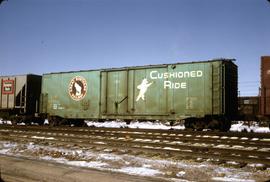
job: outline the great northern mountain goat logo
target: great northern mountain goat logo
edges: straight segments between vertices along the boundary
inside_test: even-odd
[[[145,94],[148,88],[152,83],[153,82],[149,83],[148,82],[146,78],[142,80],[141,84],[137,86],[137,89],[141,90],[139,91],[139,95],[137,97],[136,101],[139,101],[140,99],[144,100],[145,98]]]
[[[81,76],[77,76],[75,77],[70,81],[69,86],[69,94],[72,99],[76,101],[78,101],[84,98],[86,94],[87,90],[87,84],[86,80],[82,77]]]

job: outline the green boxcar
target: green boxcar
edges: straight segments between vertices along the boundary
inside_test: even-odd
[[[134,67],[128,67],[116,69],[106,69],[72,72],[43,74],[41,104],[42,112],[54,116],[72,119],[109,119],[138,120],[167,120],[171,121],[182,120],[188,118],[204,118],[207,116],[221,116],[231,119],[237,112],[237,67],[232,60],[224,59],[207,61],[169,64]]]

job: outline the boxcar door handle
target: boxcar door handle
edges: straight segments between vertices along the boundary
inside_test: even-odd
[[[124,100],[128,98],[128,96],[127,96],[124,98],[119,102],[117,103],[120,104],[121,104]]]

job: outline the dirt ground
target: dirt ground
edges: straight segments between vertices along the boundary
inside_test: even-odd
[[[102,181],[111,182],[131,182],[154,181],[160,181],[162,180],[146,177],[142,177],[127,175],[118,173],[102,172],[104,171],[92,170],[81,168],[68,166],[45,161],[34,160],[30,160],[25,158],[21,158],[9,157],[0,155],[0,167],[1,171],[0,175],[0,182],[32,182],[41,181],[48,182],[46,181],[55,182],[83,182],[87,181],[94,182],[104,182]]]

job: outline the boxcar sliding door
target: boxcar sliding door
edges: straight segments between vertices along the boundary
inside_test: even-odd
[[[102,72],[102,102],[103,109],[102,113],[108,115],[122,115],[127,113],[128,97],[128,81],[127,83],[128,77],[128,71],[109,71],[107,72]]]

